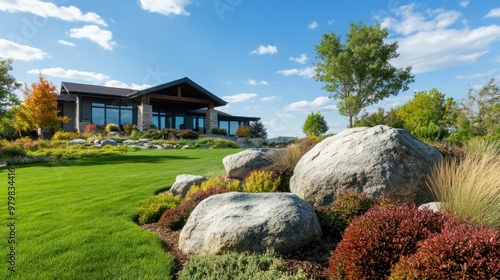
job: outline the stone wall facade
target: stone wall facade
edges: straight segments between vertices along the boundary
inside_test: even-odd
[[[138,120],[137,124],[139,132],[140,131],[144,131],[148,130],[150,125],[153,124],[153,119],[152,110],[153,106],[151,105],[139,105],[138,108]]]
[[[205,126],[206,130],[206,133],[211,133],[212,129],[214,128],[218,128],[218,120],[217,111],[213,109],[207,109],[205,122],[206,122]]]

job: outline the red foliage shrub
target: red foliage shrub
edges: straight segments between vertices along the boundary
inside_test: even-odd
[[[400,257],[414,254],[417,250],[417,242],[426,239],[432,234],[441,231],[447,218],[443,213],[435,213],[428,209],[419,210],[413,205],[389,205],[384,208],[379,206],[375,206],[362,216],[353,219],[351,223],[344,232],[342,241],[337,246],[330,259],[327,273],[330,279],[384,279],[389,276],[390,268],[399,261]]]
[[[275,176],[280,179],[280,180],[277,191],[280,192],[290,192],[290,180],[293,175],[294,170],[293,167],[286,165],[277,164],[273,164],[273,165],[266,167],[263,168],[263,170],[273,172],[274,176]]]
[[[164,212],[159,221],[158,224],[161,228],[175,230],[180,230],[185,225],[187,220],[192,212],[200,202],[209,197],[213,195],[229,192],[228,190],[220,189],[207,189],[209,190],[199,192],[193,195],[189,200],[185,200],[181,205],[171,209]]]
[[[402,258],[398,264],[394,267],[390,279],[500,279],[500,231],[495,229],[489,229],[482,226],[479,227],[462,223],[454,222],[446,224],[442,232],[431,237],[419,243],[419,247],[416,254]]]
[[[85,132],[88,133],[93,133],[97,131],[97,125],[95,124],[89,124],[85,126]]]

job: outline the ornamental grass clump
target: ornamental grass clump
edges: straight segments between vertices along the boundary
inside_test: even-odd
[[[272,150],[266,155],[266,159],[277,165],[283,165],[290,166],[293,170],[302,156],[314,147],[317,143],[316,141],[309,139],[305,139],[290,145],[283,149],[276,149]]]
[[[186,199],[190,199],[193,195],[199,192],[208,190],[209,189],[224,189],[230,191],[237,191],[235,192],[241,191],[240,181],[236,179],[231,179],[226,176],[215,176],[217,177],[212,177],[198,185],[196,184],[192,185],[186,195]]]
[[[148,198],[142,202],[138,209],[138,221],[142,224],[157,222],[165,211],[171,209],[180,205],[182,199],[170,193],[168,194],[159,194]]]
[[[452,220],[447,222],[442,232],[431,237],[419,243],[418,252],[410,256],[403,257],[393,269],[389,279],[395,280],[406,279],[498,279],[500,275],[500,230],[488,228],[484,226],[476,226],[465,223],[459,223]]]
[[[332,253],[327,272],[329,279],[385,279],[389,276],[391,267],[397,263],[401,257],[414,254],[417,250],[417,242],[426,239],[433,234],[440,233],[448,217],[441,213],[436,213],[427,209],[419,210],[413,205],[389,205],[385,208],[378,206],[373,207],[362,216],[354,218],[343,234],[342,239]]]
[[[244,181],[244,190],[247,192],[257,193],[268,192],[276,192],[280,186],[280,178],[271,171],[268,171],[261,169],[249,172]]]
[[[470,149],[465,158],[459,160],[455,159],[442,161],[433,169],[428,179],[427,185],[434,197],[436,201],[443,202],[443,207],[447,210],[454,214],[461,220],[469,220],[476,224],[484,223],[488,226],[500,229],[500,178],[499,174],[500,166],[500,154],[498,149],[498,144],[486,144],[478,142],[474,147]]]

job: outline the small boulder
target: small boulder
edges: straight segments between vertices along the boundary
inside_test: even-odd
[[[187,254],[219,254],[229,251],[246,252],[263,252],[269,248],[274,248],[278,252],[289,252],[297,249],[321,238],[322,234],[321,228],[313,208],[309,203],[290,193],[246,193],[232,192],[213,196],[202,201],[191,214],[180,234],[179,241],[179,249]]]
[[[71,140],[69,143],[69,145],[73,145],[86,144],[87,142],[86,140],[82,139],[73,139],[75,140]]]
[[[187,174],[182,174],[177,176],[176,175],[176,179],[174,183],[170,189],[170,192],[174,195],[184,198],[187,193],[193,184],[200,184],[205,181],[207,180],[207,178],[202,176],[191,175]]]
[[[128,145],[126,146],[133,145],[137,144],[138,141],[130,139],[123,141],[123,144]]]
[[[111,139],[105,139],[100,141],[100,147],[103,147],[109,145],[113,146],[117,146],[117,142],[115,140]]]
[[[249,149],[244,151],[234,154],[226,156],[223,160],[223,164],[229,178],[233,178],[243,180],[247,173],[254,170],[269,166],[273,163],[265,157],[270,151],[270,149]]]
[[[190,145],[186,145],[182,146],[182,149],[190,149],[191,148]]]
[[[441,202],[432,202],[424,204],[423,204],[418,207],[419,210],[426,209],[432,210],[434,212],[441,212],[439,211],[443,210],[443,203]]]
[[[439,151],[421,141],[405,130],[392,128],[387,126],[377,126],[371,128],[363,127],[348,129],[319,143],[302,157],[296,166],[290,182],[290,190],[313,205],[318,206],[331,204],[339,193],[348,190],[352,190],[366,193],[371,197],[376,198],[384,194],[393,199],[399,200],[403,202],[420,204],[432,201],[432,197],[426,190],[424,183],[431,167],[444,157]]]

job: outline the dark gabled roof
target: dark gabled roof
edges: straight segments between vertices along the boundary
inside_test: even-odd
[[[84,95],[100,97],[127,98],[126,97],[137,90],[122,88],[110,87],[93,85],[74,83],[66,82],[62,82],[61,87],[61,93],[72,94]]]
[[[262,118],[256,117],[236,116],[231,115],[227,113],[221,111],[215,110],[217,113],[218,119],[221,120],[229,120],[252,121],[257,121],[261,119]],[[187,111],[190,113],[202,115],[206,115],[206,109],[195,109],[197,110],[193,110]]]
[[[187,84],[206,95],[206,96],[215,101],[215,107],[227,105],[227,102],[223,100],[204,88],[196,83],[190,79],[186,77],[183,78],[166,83],[146,89],[135,92],[128,95],[129,98],[139,97],[146,94],[151,93],[162,90],[168,88],[183,84]]]

